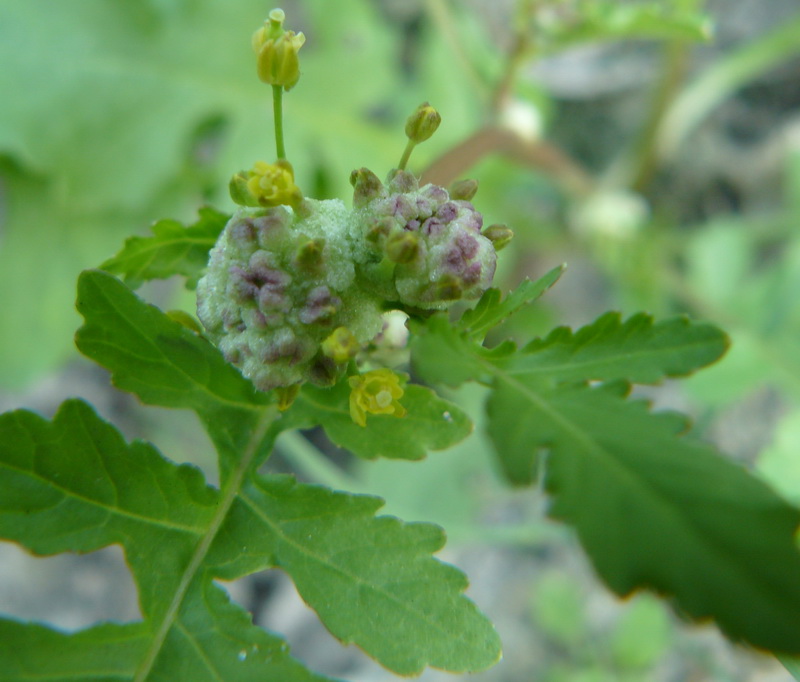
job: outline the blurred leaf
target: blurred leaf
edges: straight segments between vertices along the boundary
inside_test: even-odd
[[[566,574],[553,571],[546,574],[536,582],[532,605],[532,613],[538,627],[549,636],[564,645],[575,645],[585,633],[586,625],[584,603],[580,583]]]
[[[118,254],[102,263],[101,268],[111,273],[124,275],[125,283],[132,288],[138,287],[142,282],[154,279],[165,279],[177,274],[187,277],[187,287],[194,289],[208,262],[208,253],[214,245],[230,216],[207,207],[201,209],[198,221],[187,227],[174,220],[160,220],[152,226],[153,237],[131,237],[127,239],[123,248]]]
[[[472,431],[472,423],[464,412],[456,405],[440,398],[430,389],[418,385],[408,384],[400,401],[408,413],[402,418],[386,415],[368,415],[366,428],[354,423],[350,415],[349,406],[350,388],[346,380],[331,389],[324,389],[306,385],[284,419],[294,427],[307,428],[318,424],[322,425],[331,441],[366,459],[384,458],[416,460],[424,458],[429,450],[445,449],[467,437]]]
[[[691,380],[688,385],[693,394],[712,404],[723,405],[740,398],[749,391],[767,383],[774,383],[793,395],[800,396],[800,360],[797,352],[797,339],[800,334],[800,301],[796,296],[800,283],[800,241],[792,240],[782,244],[783,248],[765,262],[756,262],[759,245],[751,223],[743,221],[714,224],[693,237],[687,248],[687,269],[686,280],[692,295],[712,318],[724,320],[733,342],[730,360]]]
[[[757,463],[757,471],[787,499],[796,504],[800,504],[800,409],[796,409],[783,417],[776,428],[773,442],[760,453]]]
[[[621,3],[610,0],[591,0],[579,3],[574,12],[566,21],[543,29],[552,43],[559,48],[576,43],[629,39],[707,41],[711,35],[709,18],[696,10],[684,10],[672,2],[655,2]]]
[[[81,269],[92,266],[104,258],[122,238],[123,230],[134,230],[136,221],[131,215],[121,217],[109,212],[84,212],[69,204],[54,185],[25,175],[0,161],[0,181],[5,199],[0,227],[0,293],[3,299],[3,323],[0,327],[0,384],[7,390],[20,389],[33,380],[51,371],[74,353],[71,338],[80,320],[74,309],[74,283]]]
[[[656,664],[668,649],[672,634],[672,628],[664,606],[654,597],[647,595],[639,595],[629,604],[616,624],[612,633],[611,648],[615,660],[622,668],[647,668]]]
[[[701,121],[714,109],[738,90],[761,75],[800,52],[800,15],[795,20],[780,23],[774,30],[744,44],[706,69],[674,100],[664,116],[658,135],[659,154],[666,159],[672,157]]]

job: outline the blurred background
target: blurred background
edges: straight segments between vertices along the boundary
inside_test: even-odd
[[[489,223],[510,225],[517,237],[501,255],[497,284],[506,290],[565,261],[570,267],[554,289],[502,331],[526,340],[559,324],[582,325],[608,309],[664,315],[687,313],[728,330],[734,344],[722,363],[686,381],[671,382],[646,393],[658,405],[691,413],[702,435],[771,483],[788,499],[800,502],[800,8],[798,0],[299,0],[283,3],[288,28],[305,32],[301,81],[284,99],[287,151],[306,196],[348,198],[350,170],[367,165],[380,176],[399,162],[405,117],[422,101],[429,101],[442,113],[443,125],[412,157],[411,169],[440,184],[471,176],[481,183],[475,203]],[[110,389],[105,372],[78,356],[71,339],[81,320],[73,308],[79,270],[96,266],[160,217],[191,222],[202,204],[232,210],[226,183],[233,172],[274,156],[269,89],[257,80],[249,38],[272,7],[259,0],[63,0],[57,3],[0,1],[0,409],[30,408],[49,416],[66,396],[82,395],[131,437],[148,438],[173,460],[194,462],[215,479],[213,452],[192,414],[149,409]],[[570,530],[545,519],[546,501],[535,491],[510,491],[496,474],[491,448],[480,433],[482,394],[475,387],[450,395],[472,413],[478,425],[476,436],[449,452],[432,454],[424,463],[357,462],[316,433],[286,435],[268,466],[338,488],[382,495],[389,514],[441,523],[451,538],[442,558],[463,568],[472,581],[470,595],[495,622],[506,647],[503,662],[472,679],[510,682],[701,681],[784,682],[793,678],[775,659],[728,644],[711,626],[687,625],[650,594],[619,601],[599,584]],[[73,630],[103,619],[137,618],[136,594],[118,547],[87,555],[34,559],[9,543],[0,543],[0,612]],[[228,586],[232,596],[253,612],[256,622],[287,636],[296,656],[320,672],[359,682],[396,679],[352,648],[343,648],[324,631],[281,574],[272,572]],[[144,286],[143,295],[167,308],[194,309],[193,297],[177,281]],[[429,670],[421,680],[450,680],[459,678]]]

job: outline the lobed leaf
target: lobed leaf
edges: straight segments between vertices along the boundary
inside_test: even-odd
[[[334,492],[318,487],[298,484],[290,477],[250,477],[248,462],[266,428],[256,429],[237,471],[222,492],[206,486],[198,469],[173,465],[148,443],[126,443],[114,427],[101,420],[85,402],[74,400],[65,402],[51,422],[24,410],[0,415],[0,473],[5,484],[0,490],[0,537],[19,542],[37,554],[92,550],[115,543],[122,544],[139,592],[145,623],[93,628],[73,635],[62,635],[47,628],[0,621],[0,629],[26,653],[47,642],[57,659],[43,662],[41,655],[15,659],[11,670],[22,679],[66,679],[80,674],[118,680],[162,680],[277,679],[291,681],[320,680],[290,658],[282,640],[253,626],[247,613],[229,602],[212,580],[236,578],[264,568],[281,567],[292,576],[300,592],[338,638],[356,643],[396,672],[418,673],[427,664],[460,671],[487,667],[499,658],[499,641],[490,623],[462,593],[467,584],[464,575],[430,556],[445,543],[442,530],[429,524],[404,524],[395,518],[373,516],[382,503],[380,499]],[[91,657],[70,671],[68,666],[83,656]]]
[[[474,308],[465,311],[458,323],[458,327],[467,333],[470,338],[479,341],[483,339],[488,331],[506,320],[523,307],[535,301],[545,293],[555,284],[567,267],[563,264],[554,268],[536,281],[525,280],[512,292],[503,299],[499,289],[491,288],[485,292]]]
[[[132,288],[138,287],[142,282],[154,279],[165,279],[177,274],[187,277],[186,287],[194,289],[208,262],[208,253],[224,228],[230,216],[209,207],[200,208],[200,218],[188,227],[174,220],[160,220],[152,226],[153,237],[132,237],[127,239],[122,250],[113,257],[101,264],[100,268],[109,272],[124,276],[125,283]]]
[[[0,490],[0,537],[18,542],[35,553],[46,555],[68,551],[88,552],[115,543],[122,544],[138,588],[144,624],[102,625],[68,636],[42,626],[0,621],[2,642],[14,642],[15,657],[4,661],[3,679],[88,679],[131,680],[150,651],[157,655],[148,681],[186,679],[214,682],[222,679],[262,680],[264,676],[301,682],[320,679],[289,658],[285,642],[252,626],[249,615],[231,603],[211,583],[212,576],[190,561],[214,528],[214,517],[220,502],[219,491],[206,486],[198,469],[168,463],[152,445],[136,441],[128,446],[115,428],[98,418],[90,406],[78,399],[65,402],[51,422],[23,409],[0,416],[0,471],[4,484]],[[181,595],[184,582],[188,587],[172,611],[175,594]],[[165,624],[165,639],[159,642],[157,632]]]
[[[306,384],[286,417],[287,422],[280,428],[294,427],[305,428],[320,424],[333,443],[367,459],[383,458],[414,460],[423,459],[429,450],[442,450],[454,445],[472,433],[472,424],[468,416],[456,405],[439,397],[430,389],[417,385],[407,385],[400,401],[408,413],[401,418],[388,415],[368,415],[366,428],[353,423],[349,409],[350,388],[344,380],[331,389],[321,389]]]
[[[601,576],[617,594],[626,595],[643,586],[674,598],[681,611],[697,619],[714,618],[728,636],[769,650],[792,653],[800,652],[800,582],[800,555],[793,539],[800,522],[800,512],[779,498],[765,484],[716,454],[710,447],[679,437],[687,422],[677,414],[649,414],[645,403],[625,401],[629,385],[619,381],[591,388],[584,384],[545,385],[498,370],[496,388],[489,401],[490,432],[507,475],[514,483],[531,483],[539,453],[547,453],[545,485],[554,498],[551,514],[572,524]]]
[[[82,353],[111,371],[113,383],[119,388],[134,393],[146,404],[193,409],[203,421],[220,453],[222,474],[234,466],[262,408],[274,400],[270,394],[260,393],[231,365],[227,363],[217,349],[204,338],[140,299],[118,279],[103,271],[91,270],[82,273],[78,282],[77,308],[86,321],[76,334],[76,344]]]
[[[556,328],[544,339],[537,339],[526,345],[507,367],[509,374],[526,380],[543,379],[558,382],[623,379],[636,383],[656,383],[665,378],[686,375],[719,359],[728,348],[728,339],[724,332],[711,325],[694,322],[685,317],[678,317],[655,323],[650,315],[639,313],[623,322],[619,313],[609,312],[575,332],[566,327]]]
[[[215,549],[223,557],[242,547],[248,548],[244,556],[217,570],[229,580],[267,561],[289,573],[303,599],[316,611],[327,628],[342,642],[354,643],[394,672],[405,675],[419,674],[427,665],[455,672],[476,671],[492,666],[500,657],[500,643],[492,625],[462,593],[468,584],[465,576],[456,569],[430,557],[445,544],[442,529],[431,524],[404,523],[393,517],[374,517],[383,502],[379,498],[335,492],[316,486],[299,484],[289,476],[256,477],[246,485],[208,559],[216,559]]]

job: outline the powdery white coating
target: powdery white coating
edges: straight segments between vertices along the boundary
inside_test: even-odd
[[[482,216],[469,201],[452,200],[444,188],[429,183],[420,188],[414,175],[399,170],[354,214],[360,225],[360,237],[353,251],[359,276],[385,298],[416,308],[443,309],[459,299],[478,299],[491,284],[496,266],[496,252],[491,241],[481,234]],[[406,261],[393,263],[391,251],[392,243],[406,234],[416,242],[416,253]]]
[[[342,202],[305,200],[297,213],[284,206],[267,209],[241,209],[231,218],[211,252],[207,272],[198,284],[198,316],[223,354],[262,390],[309,381],[321,385],[329,385],[338,379],[344,368],[322,354],[320,344],[337,327],[346,326],[362,345],[371,340],[382,328],[379,300],[356,287],[350,232],[353,227],[351,215]]]

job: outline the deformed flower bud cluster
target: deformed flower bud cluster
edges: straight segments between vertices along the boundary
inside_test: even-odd
[[[233,363],[262,391],[307,382],[329,386],[343,375],[351,359],[382,330],[382,312],[391,309],[442,309],[459,299],[476,299],[489,287],[495,270],[496,254],[492,241],[481,233],[482,218],[466,197],[474,195],[474,187],[454,188],[453,198],[441,186],[420,186],[413,174],[394,170],[385,185],[370,171],[362,169],[353,173],[354,209],[348,210],[340,200],[322,201],[303,199],[295,206],[241,207],[229,222],[211,253],[207,273],[198,284],[198,314],[210,337]]]
[[[236,364],[258,389],[265,390],[310,381],[318,385],[331,385],[339,378],[358,348],[376,335],[383,328],[378,299],[357,286],[347,226],[350,214],[341,201],[305,201],[296,211],[284,206],[262,209],[242,208],[232,217],[211,253],[207,272],[198,285],[198,316],[229,362]]]
[[[441,309],[459,299],[476,299],[490,286],[496,267],[496,251],[491,240],[481,233],[483,218],[468,199],[454,198],[442,187],[430,184],[421,187],[413,174],[400,170],[392,171],[385,187],[370,170],[361,169],[353,173],[351,180],[355,190],[354,203],[357,208],[359,227],[367,248],[360,252],[361,258],[357,270],[367,283],[385,298],[414,308]]]

